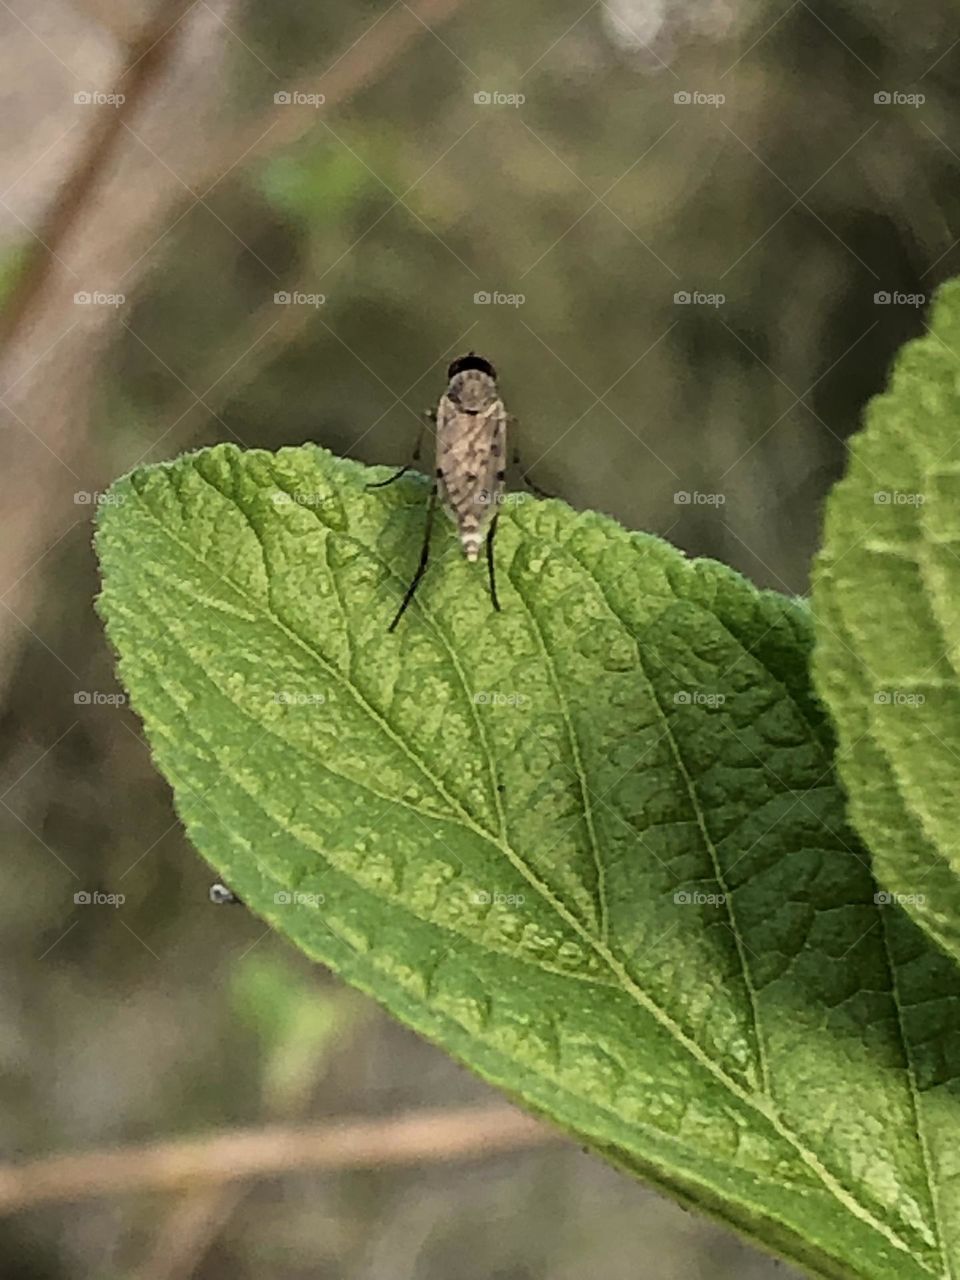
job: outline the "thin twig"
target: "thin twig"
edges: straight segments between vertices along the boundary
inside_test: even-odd
[[[250,1191],[249,1184],[235,1183],[192,1188],[174,1202],[160,1232],[152,1242],[150,1253],[128,1280],[183,1280],[196,1274],[204,1258]]]
[[[216,1185],[295,1172],[472,1160],[558,1141],[559,1135],[515,1109],[500,1107],[420,1110],[388,1119],[364,1119],[295,1126],[272,1126],[116,1149],[46,1157],[17,1166],[0,1166],[0,1214],[9,1214],[43,1203],[122,1195],[144,1191],[181,1190],[186,1186]]]

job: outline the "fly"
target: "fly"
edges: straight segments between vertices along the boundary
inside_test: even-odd
[[[485,541],[491,603],[497,612],[501,610],[496,588],[494,543],[506,478],[507,414],[497,384],[496,371],[490,361],[472,351],[454,360],[447,369],[448,384],[435,412],[428,415],[436,424],[436,451],[434,479],[429,498],[419,565],[388,631],[393,632],[413,598],[428,566],[431,531],[438,497],[455,524],[465,557],[471,562],[477,561]],[[367,486],[372,489],[387,486],[411,469],[412,461],[387,480]],[[413,454],[413,461],[419,458],[422,429]],[[539,496],[546,496],[524,476],[525,481]]]

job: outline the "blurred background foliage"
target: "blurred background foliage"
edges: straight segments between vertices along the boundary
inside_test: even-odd
[[[243,909],[215,910],[207,900],[208,873],[184,840],[130,711],[76,695],[119,692],[92,603],[97,586],[87,495],[132,466],[226,439],[268,449],[309,440],[368,462],[404,463],[450,357],[470,346],[493,358],[533,476],[549,491],[732,564],[762,586],[803,593],[821,509],[865,400],[882,387],[894,351],[924,327],[923,307],[875,302],[877,292],[926,295],[958,268],[958,8],[949,0],[912,7],[869,0],[724,0],[419,4],[420,20],[404,4],[249,0],[186,8],[179,60],[151,90],[145,124],[131,114],[118,140],[143,166],[122,197],[87,209],[84,234],[122,240],[157,183],[174,188],[164,207],[141,213],[147,236],[118,278],[126,296],[79,349],[92,381],[73,396],[69,338],[42,341],[43,325],[93,324],[94,307],[61,307],[35,283],[48,248],[35,239],[102,107],[76,106],[74,92],[124,83],[125,40],[159,15],[147,6],[51,1],[37,14],[13,2],[2,7],[6,147],[0,167],[0,300],[17,323],[19,408],[0,420],[9,483],[8,552],[21,514],[36,534],[37,554],[3,559],[0,602],[22,581],[32,585],[28,611],[7,609],[0,820],[5,848],[0,1009],[4,1152],[19,1157],[291,1115],[377,1114],[491,1097],[468,1073],[289,952]],[[771,1277],[777,1264],[572,1149],[550,1149],[463,1167],[273,1179],[220,1202],[187,1261],[170,1262],[179,1219],[164,1197],[40,1209],[0,1223],[1,1274],[11,1277],[348,1277],[352,1280],[617,1277]],[[78,888],[126,894],[122,909],[74,906]],[[326,107],[275,103],[275,93],[328,93]],[[43,398],[58,381],[69,405],[55,424]],[[724,294],[720,306],[676,304],[676,292]],[[476,103],[476,92],[525,95],[521,106]],[[924,94],[922,106],[876,103],[876,93]],[[725,95],[721,106],[676,103],[678,92]],[[522,305],[475,303],[476,292],[524,295]],[[274,302],[278,292],[325,296],[321,305]],[[47,457],[76,441],[62,476]],[[65,290],[108,288],[108,277],[64,284]]]

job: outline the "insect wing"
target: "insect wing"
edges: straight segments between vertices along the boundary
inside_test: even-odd
[[[440,402],[437,417],[437,477],[444,502],[457,525],[466,554],[472,560],[477,558],[485,530],[498,506],[504,485],[504,466],[507,416],[501,400],[497,399],[483,413],[471,414],[461,411],[445,395]]]

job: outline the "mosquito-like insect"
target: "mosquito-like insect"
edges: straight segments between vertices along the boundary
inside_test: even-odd
[[[434,479],[429,498],[423,542],[418,567],[389,629],[392,633],[409,605],[427,569],[433,520],[438,496],[456,526],[467,561],[477,562],[485,538],[491,602],[495,611],[501,611],[495,581],[494,542],[506,477],[506,444],[508,416],[498,389],[495,368],[487,359],[471,351],[455,359],[448,368],[448,384],[436,411],[427,415],[436,425],[436,459]],[[367,487],[382,488],[402,477],[419,457],[423,431],[421,426],[412,461],[386,480]],[[523,474],[524,481],[538,496],[547,497]],[[519,456],[515,453],[513,461],[519,464]]]

